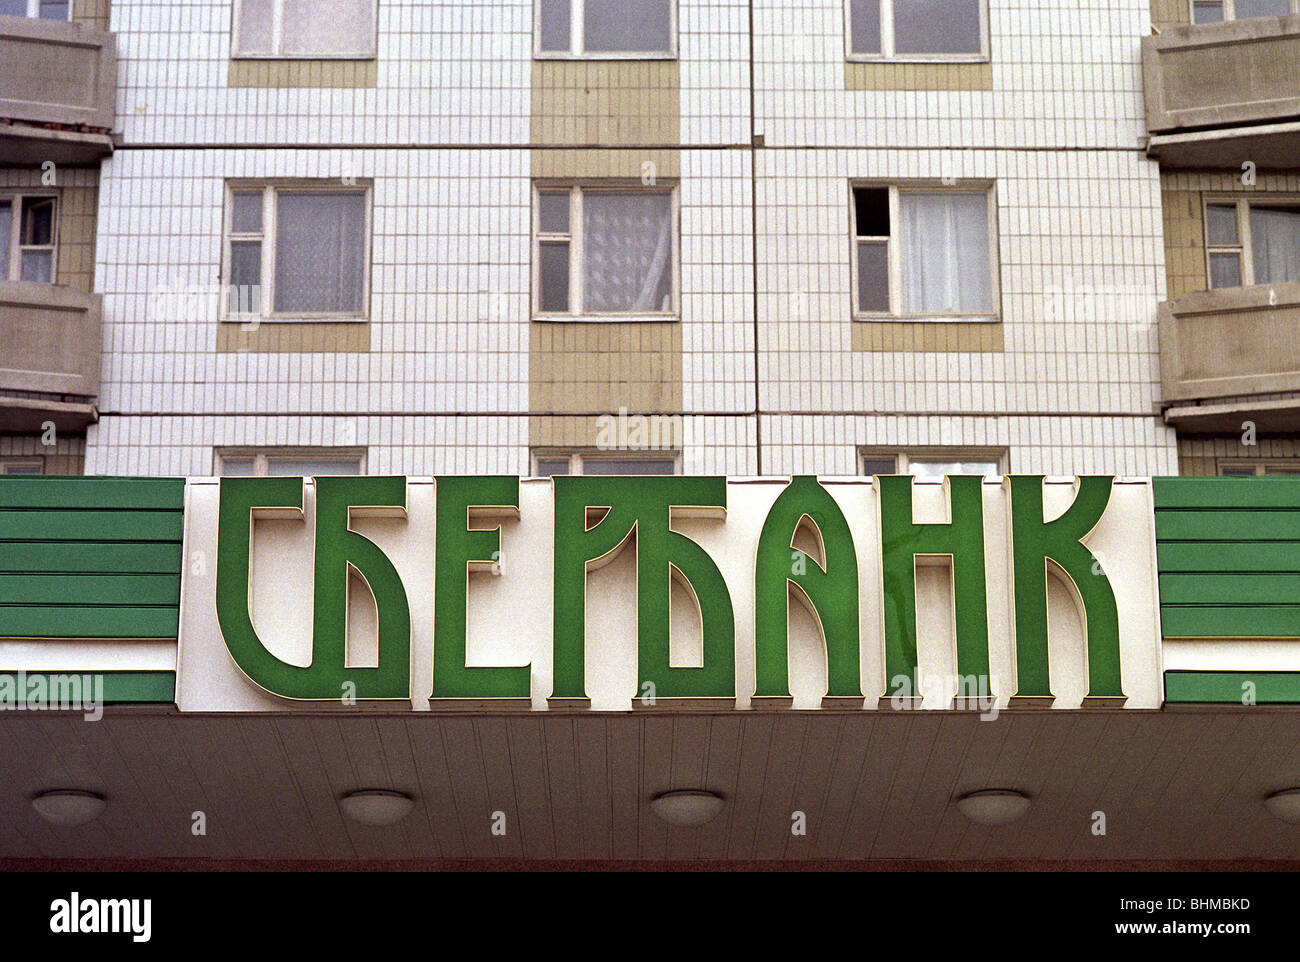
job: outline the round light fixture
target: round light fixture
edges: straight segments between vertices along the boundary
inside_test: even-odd
[[[974,823],[989,826],[998,826],[1013,822],[1024,816],[1029,806],[1029,797],[1017,791],[1002,789],[975,791],[962,797],[956,803],[959,811]]]
[[[341,797],[339,804],[344,814],[355,822],[370,826],[387,826],[395,824],[405,817],[414,808],[414,800],[404,793],[386,790],[360,790]]]
[[[84,824],[98,817],[106,807],[106,801],[102,795],[90,792],[77,790],[51,790],[37,795],[32,800],[33,807],[46,820],[59,826],[74,826]]]
[[[658,817],[669,824],[681,827],[694,827],[702,825],[713,819],[721,810],[724,800],[714,793],[698,790],[681,790],[668,792],[655,797],[650,803],[651,811]]]
[[[1300,823],[1300,788],[1290,788],[1273,793],[1264,800],[1264,804],[1269,813],[1278,819],[1292,823]]]

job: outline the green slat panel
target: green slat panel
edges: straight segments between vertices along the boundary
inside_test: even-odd
[[[67,638],[177,638],[179,607],[32,606],[0,606],[0,637]]]
[[[1228,703],[1243,704],[1244,684],[1251,681],[1255,684],[1254,699],[1256,704],[1300,703],[1300,673],[1286,672],[1222,672],[1170,671],[1165,673],[1165,701],[1173,703]]]
[[[0,540],[64,541],[180,541],[182,537],[182,511],[74,511],[12,510],[0,512]]]
[[[79,510],[96,508],[119,509],[164,509],[179,510],[184,506],[184,479],[8,476],[0,476],[0,508],[46,508]]]
[[[1183,606],[1161,605],[1162,630],[1165,637],[1249,638],[1254,637],[1300,637],[1300,605],[1250,606]]]
[[[46,692],[57,691],[52,685],[54,675],[92,674],[103,680],[98,695],[106,703],[175,703],[175,673],[167,671],[107,672],[80,673],[71,671],[54,673],[48,672],[26,672],[6,671],[0,673],[0,683],[13,686],[15,691],[30,692],[32,680],[39,679],[44,683]]]
[[[105,605],[154,606],[179,604],[180,580],[178,575],[89,574],[0,574],[0,605]]]
[[[1159,510],[1154,513],[1157,541],[1300,541],[1300,507],[1292,511],[1244,510],[1197,511],[1191,510]]]
[[[1290,477],[1224,478],[1220,477],[1153,477],[1153,501],[1156,509],[1199,508],[1205,509],[1300,508],[1300,478]]]
[[[59,542],[43,543],[21,542],[0,542],[0,572],[94,572],[180,574],[182,550],[180,543],[159,542],[121,543],[95,542]]]
[[[1234,606],[1300,604],[1300,574],[1247,573],[1243,574],[1222,573],[1170,574],[1161,573],[1159,580],[1161,605],[1199,605]]]
[[[1247,542],[1235,543],[1221,542],[1201,543],[1179,542],[1160,542],[1157,547],[1159,569],[1161,573],[1178,572],[1300,572],[1300,543],[1282,542]]]

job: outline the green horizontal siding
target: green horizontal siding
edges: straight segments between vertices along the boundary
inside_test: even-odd
[[[1160,572],[1169,573],[1193,572],[1202,573],[1260,572],[1265,573],[1300,573],[1300,544],[1283,542],[1207,542],[1203,543],[1181,542],[1158,542],[1158,564]]]
[[[1258,605],[1272,605],[1289,600],[1300,601],[1300,573],[1209,573],[1162,573],[1159,578],[1160,596],[1164,604],[1227,606]],[[4,579],[0,579],[1,592]]]
[[[1300,637],[1300,605],[1183,606],[1162,604],[1162,623],[1164,636],[1170,638],[1253,638],[1258,637],[1279,638]]]
[[[22,477],[0,477],[0,637],[61,638],[176,638],[178,627],[185,482],[180,479]]]
[[[1257,704],[1287,704],[1300,703],[1300,673],[1286,672],[1246,672],[1166,671],[1165,676],[1165,701],[1171,703],[1183,703],[1246,704],[1247,683],[1254,685],[1253,702]]]
[[[1243,509],[1217,511],[1157,510],[1157,535],[1163,541],[1300,542],[1300,504],[1296,511]]]
[[[1229,507],[1235,509],[1269,508],[1296,510],[1300,505],[1300,477],[1212,478],[1191,477],[1154,478],[1154,505],[1157,511],[1183,508],[1221,511]]]
[[[56,690],[53,681],[53,675],[93,675],[101,679],[99,695],[105,703],[131,703],[172,704],[175,700],[175,673],[170,671],[60,672],[28,672],[2,671],[0,675],[3,684],[18,692],[21,687],[20,682],[25,682],[27,686],[21,693],[26,704],[26,693],[31,692],[33,682],[44,687],[46,691]]]

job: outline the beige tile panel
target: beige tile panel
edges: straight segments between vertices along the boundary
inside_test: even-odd
[[[532,63],[532,143],[563,145],[672,145],[680,143],[680,72],[677,60],[637,61],[605,60],[537,60]]]
[[[623,407],[636,412],[680,412],[683,402],[681,325],[677,322],[537,322],[531,322],[529,371],[531,411],[549,413],[613,413]]]
[[[1151,18],[1153,26],[1162,31],[1168,28],[1191,23],[1190,6],[1188,0],[1151,0],[1150,6]]]
[[[280,60],[247,59],[229,61],[228,86],[248,88],[372,88],[377,87],[377,62],[373,60]]]
[[[73,0],[73,21],[103,31],[109,30],[109,0]]]
[[[224,322],[217,325],[217,351],[225,353],[273,353],[277,352],[330,353],[370,352],[370,324],[366,322],[308,322],[294,323],[264,322],[256,326],[233,322]]]
[[[98,186],[67,186],[59,191],[61,209],[59,213],[57,253],[57,281],[88,293],[93,292],[95,250],[97,226]]]
[[[1180,474],[1187,476],[1214,476],[1218,474],[1218,459],[1230,459],[1235,462],[1298,459],[1296,465],[1300,467],[1300,440],[1289,438],[1257,438],[1254,445],[1243,444],[1241,435],[1223,437],[1180,437],[1178,442]]]
[[[921,90],[925,91],[966,90],[980,91],[993,89],[992,63],[902,63],[845,61],[845,90]]]
[[[643,183],[645,175],[650,172],[656,180],[675,180],[680,178],[680,151],[675,149],[532,149],[530,158],[531,176],[535,179],[549,179],[570,180],[604,178],[634,179]]]
[[[851,346],[854,352],[925,352],[1000,353],[1004,351],[1003,323],[876,321],[853,321]]]

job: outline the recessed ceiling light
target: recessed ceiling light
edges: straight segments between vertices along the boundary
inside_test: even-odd
[[[413,809],[414,801],[410,796],[400,792],[384,790],[360,790],[341,797],[339,804],[344,814],[355,822],[370,826],[388,826],[396,823],[405,817]]]
[[[90,792],[77,790],[51,790],[37,795],[32,800],[33,807],[46,820],[54,824],[64,826],[74,826],[84,824],[98,817],[106,808],[106,801],[102,795]]]
[[[1017,791],[1001,789],[979,791],[967,794],[957,801],[957,807],[962,814],[975,823],[988,826],[996,826],[1011,823],[1023,817],[1029,806],[1029,797]]]
[[[714,793],[698,790],[682,790],[668,792],[658,796],[650,802],[651,811],[662,820],[672,825],[683,827],[693,827],[702,825],[713,819],[722,808],[723,799]]]
[[[1293,823],[1300,823],[1300,788],[1291,788],[1276,792],[1268,796],[1264,801],[1265,806],[1269,813],[1281,820]]]

